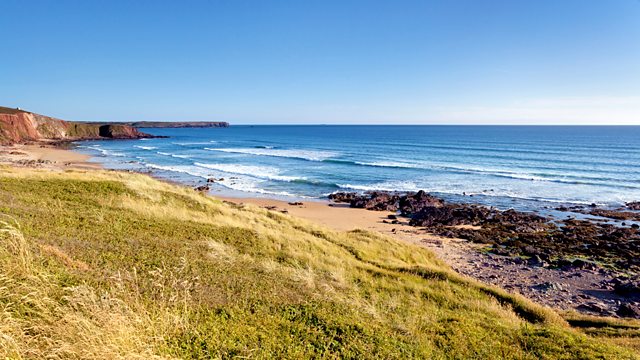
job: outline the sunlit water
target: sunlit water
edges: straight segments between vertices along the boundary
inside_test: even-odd
[[[383,190],[414,191],[422,189],[456,201],[478,202],[503,208],[510,207],[530,209],[567,203],[615,205],[634,200],[640,200],[640,127],[602,127],[458,126],[233,126],[229,128],[190,129],[140,129],[146,133],[171,136],[163,139],[80,142],[78,150],[89,154],[109,168],[151,171],[158,176],[192,185],[203,182],[210,178],[221,179],[212,188],[213,192],[222,191],[230,195],[318,198],[339,190],[350,191]]]

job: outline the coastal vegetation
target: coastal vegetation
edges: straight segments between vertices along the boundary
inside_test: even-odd
[[[424,248],[367,231],[336,232],[288,215],[252,206],[229,204],[188,188],[164,183],[141,174],[103,171],[52,171],[1,167],[0,178],[0,358],[299,358],[303,357],[356,358],[440,358],[589,359],[593,358],[634,359],[640,349],[640,326],[638,322],[587,317],[575,314],[560,314],[520,297],[459,275]]]

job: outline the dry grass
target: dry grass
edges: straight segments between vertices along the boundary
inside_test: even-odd
[[[575,330],[556,313],[517,296],[458,275],[424,249],[367,231],[338,233],[297,218],[251,206],[232,206],[185,188],[163,183],[142,175],[100,171],[55,173],[44,171],[0,168],[0,259],[0,356],[11,358],[304,358],[310,357],[385,358],[515,358],[519,359],[634,358],[638,339],[629,330],[608,326],[610,333]]]

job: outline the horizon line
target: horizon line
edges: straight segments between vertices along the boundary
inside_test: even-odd
[[[598,123],[578,124],[572,123],[550,124],[545,124],[525,123],[521,124],[505,123],[426,123],[402,123],[398,124],[388,123],[346,123],[342,124],[334,123],[234,123],[230,121],[218,120],[136,120],[132,121],[110,120],[87,120],[83,122],[165,122],[169,123],[174,122],[220,122],[227,123],[231,126],[577,126],[583,126],[602,127],[606,126],[629,127],[640,126],[640,123],[636,124],[612,124]]]

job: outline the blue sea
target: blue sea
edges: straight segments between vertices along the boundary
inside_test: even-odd
[[[377,190],[410,191],[424,190],[452,201],[480,203],[501,208],[536,209],[568,204],[601,204],[614,206],[629,201],[640,200],[640,127],[589,126],[232,126],[228,128],[140,129],[150,134],[170,136],[166,138],[138,140],[79,142],[77,150],[92,155],[92,159],[108,168],[150,172],[158,177],[191,185],[203,184],[209,178],[217,179],[210,192],[232,196],[263,196],[292,199],[324,198],[332,192]]]

